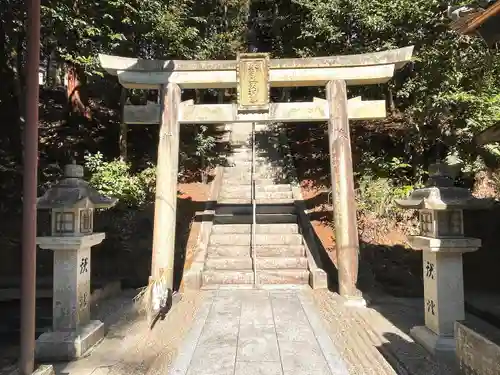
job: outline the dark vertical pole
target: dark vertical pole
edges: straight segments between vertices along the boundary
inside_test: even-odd
[[[20,375],[30,375],[34,369],[35,331],[36,276],[36,237],[37,213],[36,208],[37,186],[38,148],[38,116],[39,82],[40,44],[40,0],[29,0],[27,14],[28,18],[27,31],[27,51],[25,113],[26,122],[24,136],[23,210],[22,269],[21,304],[21,332]]]
[[[124,110],[127,98],[127,92],[125,87],[121,87],[120,106],[121,119],[120,123],[119,144],[120,156],[121,160],[126,162],[128,159],[128,125],[125,121]]]
[[[348,107],[346,87],[345,81],[337,80],[327,83],[327,97],[329,108],[329,121],[328,130],[330,154],[332,194],[334,203],[333,209],[335,226],[335,235],[339,284],[339,294],[346,298],[356,298],[360,296],[356,286],[358,274],[358,260],[359,244],[357,228],[356,208],[349,124],[348,119]]]

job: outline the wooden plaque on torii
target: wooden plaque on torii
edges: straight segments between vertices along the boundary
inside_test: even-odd
[[[237,86],[237,96],[238,112],[269,112],[269,55],[266,53],[240,53],[237,58],[236,72]]]

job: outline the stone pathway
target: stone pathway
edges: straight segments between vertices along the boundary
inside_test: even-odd
[[[53,364],[57,375],[227,375],[290,375],[447,375],[456,374],[446,365],[437,362],[408,336],[408,329],[422,321],[421,300],[404,301],[390,297],[376,299],[372,308],[361,309],[345,306],[341,297],[326,290],[263,290],[219,289],[215,290],[183,293],[167,316],[150,331],[146,320],[135,311],[132,298],[137,292],[129,291],[116,298],[106,301],[93,312],[95,318],[101,318],[109,329],[105,338],[87,357],[74,362]],[[12,375],[13,367],[0,368],[0,375]]]
[[[328,335],[317,313],[310,293],[297,290],[219,290],[207,292],[212,295],[205,299],[199,310],[190,332],[184,341],[168,374],[175,375],[349,375],[347,367]]]

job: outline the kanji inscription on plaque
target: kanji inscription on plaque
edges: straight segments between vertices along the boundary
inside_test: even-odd
[[[237,87],[238,111],[269,111],[269,55],[265,53],[245,53],[238,55],[237,68]]]

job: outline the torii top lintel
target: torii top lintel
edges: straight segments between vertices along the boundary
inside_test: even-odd
[[[322,86],[331,80],[340,79],[345,80],[348,85],[360,85],[385,83],[393,77],[395,70],[400,69],[412,59],[413,45],[403,48],[363,54],[322,57],[283,59],[269,59],[269,85],[275,87]],[[99,57],[101,65],[108,73],[117,76],[123,86],[129,88],[154,89],[169,82],[177,83],[181,88],[228,88],[237,86],[237,60],[151,60],[114,56],[101,54]]]

